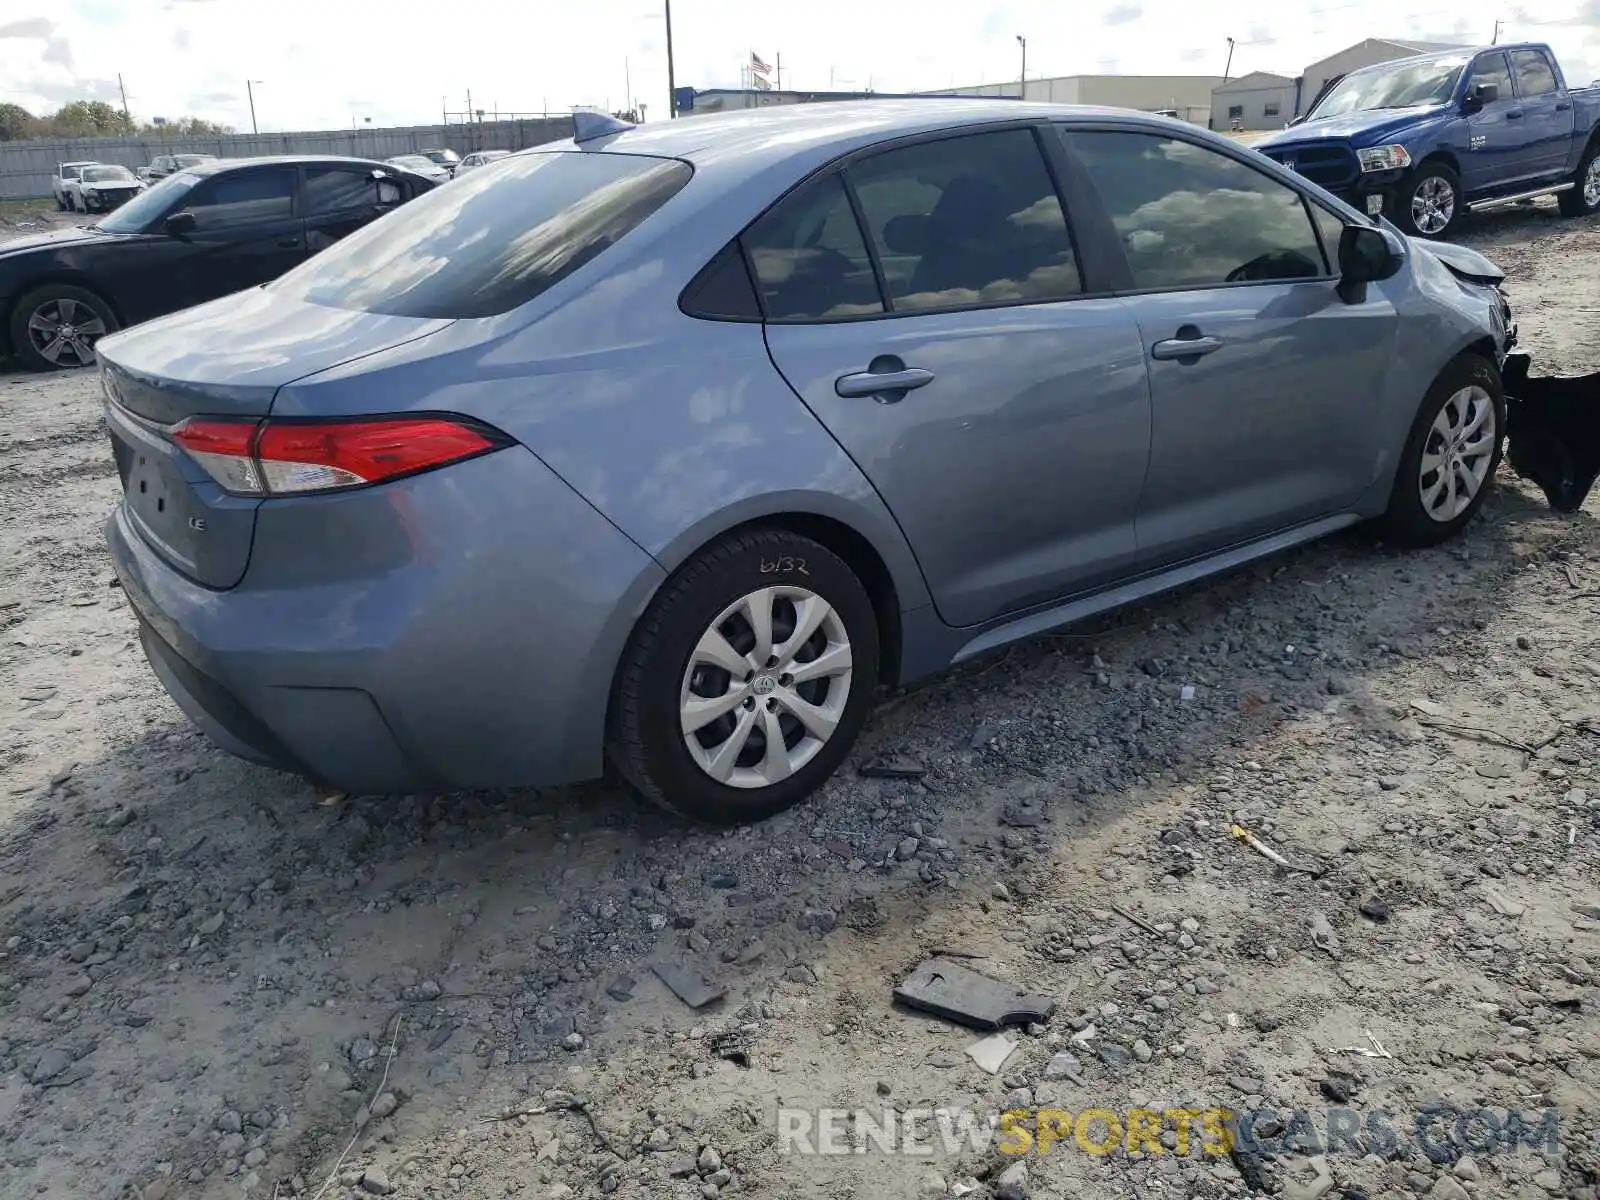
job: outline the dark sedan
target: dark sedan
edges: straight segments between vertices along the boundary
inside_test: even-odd
[[[432,181],[395,166],[358,159],[301,156],[209,161],[168,176],[95,225],[0,241],[0,356],[11,353],[32,370],[86,366],[94,361],[93,342],[107,332],[268,282],[326,246],[435,185]]]

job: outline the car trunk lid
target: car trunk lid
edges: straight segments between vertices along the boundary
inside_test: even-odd
[[[198,583],[221,590],[237,585],[247,567],[260,497],[229,494],[172,439],[173,430],[189,417],[265,419],[279,387],[296,379],[435,332],[451,322],[332,309],[291,300],[258,288],[104,338],[99,347],[108,426],[130,524],[169,564]]]

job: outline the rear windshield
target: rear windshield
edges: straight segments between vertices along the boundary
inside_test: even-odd
[[[498,315],[524,303],[566,278],[631,231],[685,185],[693,171],[681,161],[622,154],[569,151],[526,154],[500,159],[424,195],[330,247],[269,286],[286,296],[331,307],[402,316],[437,318],[477,318]]]

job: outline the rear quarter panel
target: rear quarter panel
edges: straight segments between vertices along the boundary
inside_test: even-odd
[[[928,604],[925,584],[898,526],[867,479],[783,382],[768,358],[760,324],[700,321],[676,311],[629,317],[627,297],[640,294],[624,280],[613,279],[544,319],[506,338],[429,355],[474,322],[459,322],[431,347],[405,347],[361,361],[359,372],[339,369],[288,385],[277,395],[273,415],[433,409],[470,415],[512,434],[669,573],[717,535],[752,520],[794,513],[826,517],[849,526],[873,545],[889,570],[902,610]],[[507,516],[537,521],[537,512]]]

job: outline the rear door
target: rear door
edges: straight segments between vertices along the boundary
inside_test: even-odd
[[[1116,228],[1127,265],[1127,310],[1136,318],[1148,359],[1152,414],[1149,466],[1136,520],[1141,564],[1156,569],[1345,510],[1372,483],[1382,448],[1374,442],[1382,380],[1393,358],[1396,312],[1377,285],[1354,305],[1337,296],[1333,259],[1343,221],[1327,209],[1310,207],[1298,191],[1230,153],[1182,138],[1127,130],[1072,130],[1065,135]]]
[[[374,168],[336,164],[307,166],[304,171],[305,232],[307,254],[314,254],[401,204],[405,198],[404,185],[395,179],[374,177]]]
[[[172,308],[187,307],[271,281],[306,257],[305,221],[296,211],[297,169],[290,165],[274,165],[241,170],[230,170],[202,178],[179,211],[194,215],[196,228],[180,237],[188,250],[178,261],[171,284]]]
[[[1037,129],[1015,127],[925,139],[872,152],[802,185],[753,225],[743,241],[762,291],[769,351],[780,372],[878,489],[908,538],[945,622],[971,625],[1104,583],[1135,560],[1134,517],[1148,453],[1149,399],[1137,329],[1125,307],[1085,276]]]
[[[1517,106],[1511,111],[1520,113],[1522,131],[1519,175],[1532,179],[1559,174],[1566,168],[1575,121],[1571,101],[1562,90],[1549,58],[1541,49],[1511,50],[1509,57],[1517,89]]]

